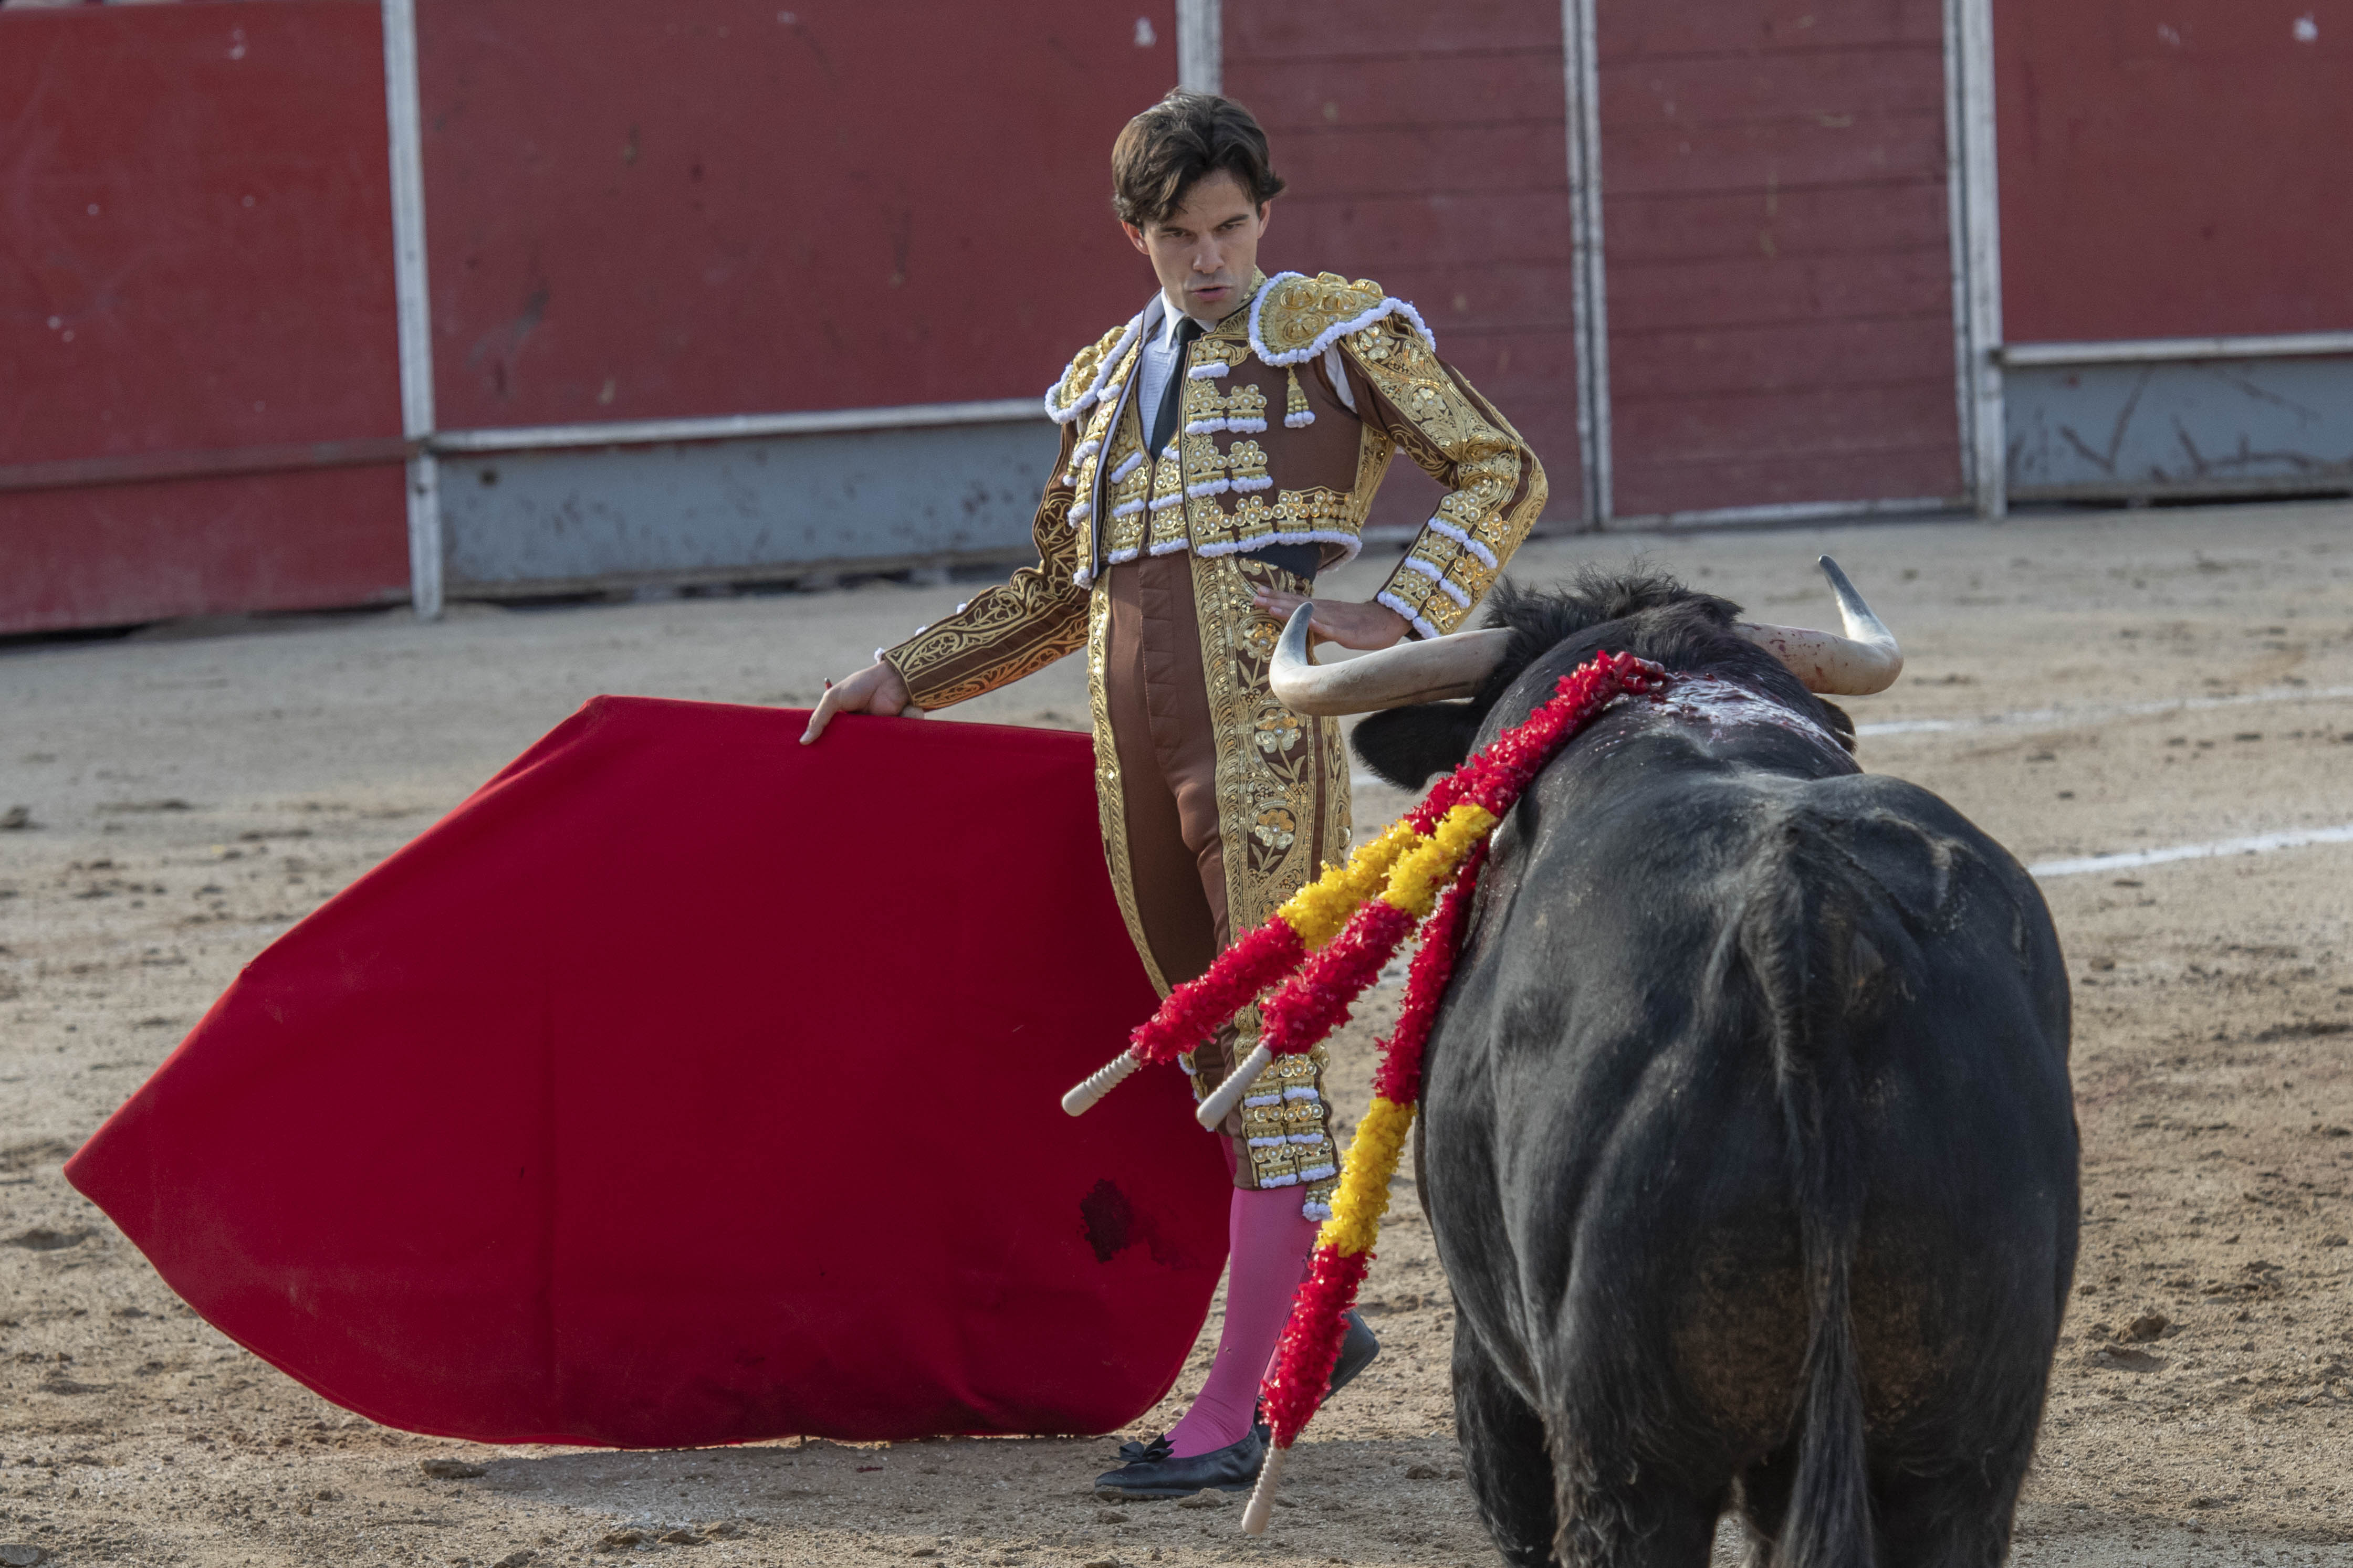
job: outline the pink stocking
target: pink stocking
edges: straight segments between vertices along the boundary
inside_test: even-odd
[[[1229,1262],[1225,1320],[1215,1361],[1202,1390],[1189,1410],[1170,1433],[1172,1457],[1187,1458],[1225,1447],[1241,1439],[1250,1427],[1258,1394],[1311,1254],[1319,1226],[1302,1214],[1302,1196],[1296,1187],[1233,1192],[1229,1211]]]

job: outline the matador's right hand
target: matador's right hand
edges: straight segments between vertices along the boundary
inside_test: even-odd
[[[818,740],[836,713],[860,712],[922,718],[926,711],[913,704],[904,680],[890,665],[878,661],[852,674],[839,684],[830,683],[812,713],[800,742],[807,745]]]

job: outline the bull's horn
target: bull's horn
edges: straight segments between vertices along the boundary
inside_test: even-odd
[[[1502,659],[1512,637],[1506,629],[1480,630],[1403,644],[1340,663],[1320,666],[1312,661],[1308,639],[1312,605],[1303,605],[1291,616],[1276,648],[1268,679],[1274,696],[1288,708],[1300,714],[1336,716],[1366,712],[1475,694]]]
[[[1832,559],[1824,554],[1818,562],[1837,596],[1846,633],[1844,637],[1817,630],[1745,623],[1736,626],[1741,635],[1774,654],[1814,693],[1859,697],[1884,690],[1895,681],[1903,668],[1903,656],[1895,640]]]

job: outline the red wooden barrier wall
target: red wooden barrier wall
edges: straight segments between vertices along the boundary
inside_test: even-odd
[[[1615,510],[1624,516],[1769,504],[1957,495],[1960,487],[1947,213],[1942,26],[1939,1],[1689,0],[1672,8],[1608,0],[1599,10]]]
[[[1996,9],[2005,337],[2014,342],[2127,339],[2353,330],[2353,199],[2348,199],[2346,160],[2353,131],[2353,4],[2327,0],[2087,0],[2056,7],[2007,0]]]
[[[75,462],[85,474],[196,454],[248,467],[298,456],[253,449],[358,441],[381,453],[400,437],[379,13],[352,0],[286,0],[269,5],[209,4],[0,13],[0,633],[131,622],[177,614],[351,604],[405,596],[407,572],[402,479],[396,464],[79,488],[25,489],[25,465]]]
[[[1015,10],[891,0],[712,0],[687,8],[617,0],[421,0],[419,31],[438,425],[457,428],[1039,396],[1076,349],[1137,310],[1155,285],[1110,215],[1109,149],[1121,126],[1176,81],[1174,0],[1107,9],[1091,0],[1035,0]]]
[[[1015,34],[985,7],[712,0],[691,14],[607,0],[419,0],[438,423],[451,428],[1029,396],[1152,286],[1107,215],[1109,141],[1176,77],[1174,0],[1108,13],[1084,0],[1038,0]],[[406,574],[378,10],[363,0],[193,3],[0,14],[0,632],[399,597]],[[1957,492],[1939,0],[1699,0],[1668,10],[1606,0],[1599,37],[1616,511],[1620,515]],[[2353,108],[2341,86],[2353,24],[2339,0],[2094,0],[2041,11],[2005,0],[1997,16],[2008,335],[2012,341],[2288,331],[2353,327],[2353,204],[2333,199]],[[1520,424],[1552,469],[1556,519],[1575,515],[1578,490],[1560,15],[1556,0],[1228,5],[1224,83],[1261,115],[1289,178],[1264,262],[1373,278],[1422,307],[1447,353]],[[1377,521],[1418,523],[1435,489],[1401,468]],[[142,478],[206,462],[217,477]]]
[[[1260,116],[1291,189],[1281,200],[1261,258],[1265,268],[1369,277],[1419,307],[1437,336],[1441,353],[1504,410],[1545,461],[1551,487],[1550,517],[1574,519],[1579,509],[1561,12],[1557,0],[1471,0],[1437,7],[1395,0],[1299,0],[1288,5],[1229,5],[1225,10],[1224,89]],[[1385,486],[1375,522],[1413,525],[1427,518],[1440,491],[1401,459]]]

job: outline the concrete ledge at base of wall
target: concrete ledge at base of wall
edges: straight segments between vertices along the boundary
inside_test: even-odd
[[[764,593],[828,591],[867,579],[891,579],[918,585],[997,579],[1020,566],[1035,563],[1034,550],[1008,550],[847,558],[814,563],[779,563],[691,570],[615,573],[568,578],[553,577],[499,583],[470,583],[448,585],[445,595],[449,601],[513,604],[562,600],[596,601]]]
[[[2030,485],[2011,489],[2012,506],[2081,503],[2119,505],[2128,507],[2213,505],[2239,501],[2334,500],[2353,496],[2353,465],[2340,470],[2269,479],[2178,481],[2160,484],[2126,481],[2064,485]]]
[[[1026,539],[1022,544],[967,551],[843,555],[811,561],[789,561],[450,584],[448,600],[514,604],[556,601],[605,601],[748,593],[828,591],[863,579],[888,578],[914,584],[993,582],[1037,559]],[[1926,498],[1915,502],[1839,503],[1612,519],[1598,529],[1577,518],[1545,519],[1531,531],[1530,539],[1732,531],[1760,531],[1896,523],[1930,524],[1976,521],[1974,510],[1965,498]],[[2333,499],[2353,494],[2353,478],[2340,486],[2248,482],[2203,489],[2092,486],[2030,489],[2011,495],[2011,514],[2080,507],[2137,507]],[[1365,531],[1366,553],[1402,552],[1419,531],[1409,526],[1371,527]]]
[[[2010,492],[2023,500],[2211,500],[2337,493],[2353,490],[2353,354],[2018,366],[2003,381]]]
[[[820,587],[847,577],[1015,567],[1036,558],[1030,534],[1039,488],[1053,461],[1060,434],[1041,418],[818,432],[626,447],[445,454],[439,466],[447,596],[454,600],[525,601],[731,585]],[[1967,515],[1969,503],[1957,496],[1778,505],[1610,519],[1606,531],[1788,526]],[[1368,548],[1404,548],[1419,524],[1367,529]],[[1540,522],[1539,537],[1595,531],[1573,516]]]
[[[1753,531],[1837,525],[1953,521],[1975,515],[1972,502],[1963,496],[1862,501],[1828,501],[1611,517],[1596,531],[1607,533],[1658,532],[1675,533],[1732,530]]]
[[[1034,553],[1030,534],[1039,489],[1056,458],[1060,432],[1044,419],[834,432],[633,447],[447,455],[438,464],[445,591],[451,598],[548,597],[609,584],[793,579],[829,572],[901,570],[917,564],[1011,559]]]
[[[512,604],[554,601],[609,601],[709,595],[828,591],[863,579],[886,578],[918,584],[991,581],[1036,561],[1035,551],[1025,545],[1021,548],[898,555],[849,556],[811,563],[780,563],[670,571],[645,571],[489,583],[451,584],[445,595],[451,601]],[[1402,553],[1419,531],[1406,527],[1375,527],[1365,531],[1366,553]],[[1535,540],[1597,531],[1572,519],[1540,521],[1529,536]]]

